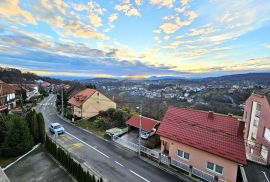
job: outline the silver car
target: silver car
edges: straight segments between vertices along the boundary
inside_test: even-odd
[[[57,133],[57,134],[61,134],[65,133],[65,128],[64,130],[63,126],[58,123],[51,123],[50,127],[49,128],[50,132],[54,134]]]

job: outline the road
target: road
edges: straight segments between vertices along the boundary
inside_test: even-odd
[[[270,169],[268,167],[248,161],[246,166],[244,166],[244,171],[245,171],[248,182],[270,182]]]
[[[66,132],[63,136],[61,136],[56,140],[62,145],[66,146],[67,150],[77,156],[80,162],[88,166],[92,169],[111,181],[124,182],[128,181],[131,182],[135,181],[142,182],[165,182],[184,181],[175,176],[168,173],[144,161],[139,158],[137,153],[119,147],[114,143],[110,141],[106,141],[69,123],[63,120],[57,116],[54,105],[56,97],[53,95],[51,95],[41,102],[37,108],[37,111],[43,113],[47,130],[49,125],[52,122],[57,122],[61,124],[65,128]]]

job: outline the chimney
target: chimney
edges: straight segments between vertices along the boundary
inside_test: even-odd
[[[208,114],[208,119],[214,119],[214,115],[213,111],[209,111]]]
[[[238,122],[238,127],[237,136],[240,137],[241,136],[242,138],[244,134],[245,122],[243,120],[239,119],[238,120],[239,124]]]

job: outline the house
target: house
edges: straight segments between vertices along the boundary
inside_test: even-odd
[[[258,163],[265,164],[269,165],[270,163],[269,151],[270,147],[270,95],[270,89],[264,89],[264,90],[253,92],[246,102],[245,105],[244,115],[243,118],[246,123],[245,128],[245,133],[244,137],[246,141],[246,146],[247,158]]]
[[[142,131],[144,131],[148,133],[150,132],[160,124],[160,121],[150,118],[142,116],[141,127]],[[139,129],[140,127],[140,116],[138,115],[134,115],[127,121],[127,125],[130,127],[133,127]]]
[[[12,86],[0,80],[0,112],[3,112],[7,114],[10,110],[16,107],[15,92],[15,91]]]
[[[105,111],[110,108],[116,108],[116,103],[111,100],[98,91],[94,89],[91,89],[87,88],[77,93],[69,99],[68,103],[72,105],[72,111],[73,115],[78,117],[85,118],[90,118],[97,115],[101,111]]]
[[[186,167],[190,174],[200,177],[208,181],[228,181],[235,182],[237,178],[238,166],[246,163],[245,148],[243,135],[244,123],[240,121],[232,116],[217,114],[210,112],[198,111],[193,109],[183,108],[169,107],[163,119],[157,132],[160,136],[161,144],[161,149],[162,155],[168,155],[172,161],[188,167]]]

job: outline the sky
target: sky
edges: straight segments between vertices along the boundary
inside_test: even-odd
[[[270,0],[139,0],[98,0],[94,1],[84,0],[0,0],[0,66],[17,68],[35,73],[39,75],[77,77],[144,78],[155,76],[173,76],[193,78],[198,77],[204,77],[253,72],[270,72]]]

